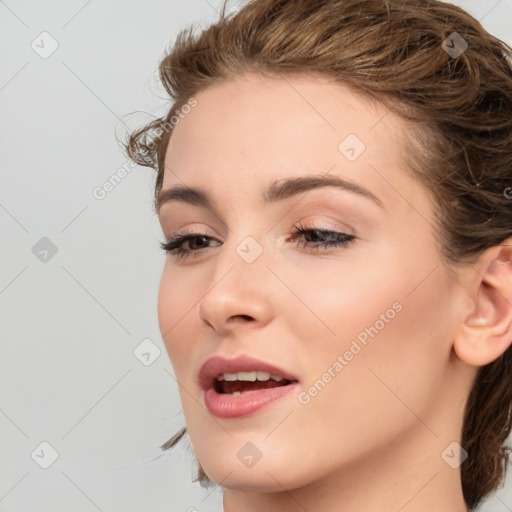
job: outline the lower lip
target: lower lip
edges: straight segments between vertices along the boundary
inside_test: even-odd
[[[289,385],[272,388],[253,391],[240,396],[217,393],[212,387],[205,391],[204,398],[207,409],[213,415],[220,418],[234,418],[250,414],[260,409],[268,404],[285,397],[297,389],[299,383],[294,383]]]

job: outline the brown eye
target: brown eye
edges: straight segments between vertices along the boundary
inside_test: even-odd
[[[301,247],[310,247],[314,249],[317,249],[321,247],[326,248],[347,247],[353,244],[356,238],[355,236],[344,233],[331,230],[327,230],[299,225],[294,228],[293,233],[302,236],[307,240],[303,242],[298,241]]]
[[[219,242],[212,238],[203,234],[179,234],[179,233],[169,238],[166,242],[161,242],[160,247],[168,254],[174,255],[181,258],[186,258],[189,254],[197,252],[202,249],[209,247],[208,243],[212,241]],[[189,248],[183,248],[183,246],[188,242]]]

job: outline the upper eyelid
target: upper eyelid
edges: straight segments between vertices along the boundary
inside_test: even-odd
[[[311,212],[308,216],[304,216],[306,220],[295,220],[294,222],[290,222],[292,228],[297,225],[305,225],[313,229],[330,230],[335,231],[352,232],[353,228],[348,224],[339,220],[337,221],[333,219],[327,220],[330,215],[326,213],[326,210],[316,212]],[[181,233],[187,234],[192,233],[208,234],[210,236],[207,232],[212,231],[210,227],[204,228],[205,224],[198,222],[194,222],[189,225],[185,224],[181,227],[169,231],[174,234]],[[286,219],[283,217],[277,223],[269,223],[272,227],[272,229]],[[202,228],[189,227],[192,226],[196,226],[201,224]],[[164,224],[162,224],[163,231],[167,231]],[[232,232],[231,228],[227,227],[226,231]],[[350,214],[351,218],[354,214]],[[224,222],[222,226],[226,226]],[[216,235],[210,235],[214,237]],[[266,231],[267,233],[270,229]]]
[[[281,206],[286,209],[280,215],[283,220],[289,213],[295,211],[302,211],[305,215],[323,215],[327,212],[333,213],[331,214],[344,216],[348,214],[351,217],[355,215],[366,222],[374,222],[374,215],[373,211],[368,212],[368,208],[360,202],[354,194],[349,194],[347,199],[341,203],[336,194],[343,190],[333,187],[322,187],[318,188],[314,188],[306,192],[307,197],[299,199],[291,209],[284,200]],[[195,210],[199,210],[208,217],[213,216],[207,221],[209,222],[213,219],[214,223],[219,223],[224,231],[231,232],[232,230],[219,212],[215,211],[204,205],[185,201],[175,200],[168,202],[163,202],[171,208],[164,213],[158,212],[159,221],[164,223],[167,216],[171,221],[178,216],[172,214],[172,207],[180,208],[180,204],[184,208],[191,207]],[[316,196],[319,192],[327,193],[327,196]],[[278,201],[274,206],[279,207]],[[286,199],[289,200],[294,199],[291,197]],[[188,212],[188,208],[183,211]]]
[[[298,222],[291,228],[294,232],[297,228],[301,228],[308,231],[319,230],[317,231],[332,232],[341,233],[351,235],[352,233],[348,232],[343,228],[339,228],[332,226],[323,226],[318,224],[312,223],[302,222]],[[213,239],[217,239],[216,236],[208,233],[203,230],[197,230],[193,229],[183,228],[184,229],[179,229],[173,232],[171,236],[176,237],[180,236],[185,237],[203,236],[208,237]]]

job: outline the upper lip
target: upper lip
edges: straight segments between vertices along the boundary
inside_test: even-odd
[[[207,359],[202,365],[198,374],[198,381],[201,388],[205,390],[212,387],[217,376],[227,373],[232,373],[252,371],[265,371],[291,381],[298,381],[297,377],[286,370],[268,362],[251,357],[247,355],[242,354],[231,358],[220,355],[215,355]]]

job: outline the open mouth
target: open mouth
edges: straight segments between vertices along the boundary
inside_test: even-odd
[[[240,396],[255,391],[285,386],[299,381],[292,381],[265,371],[246,371],[248,372],[227,373],[219,375],[214,379],[213,388],[218,394],[228,394],[236,396]]]

